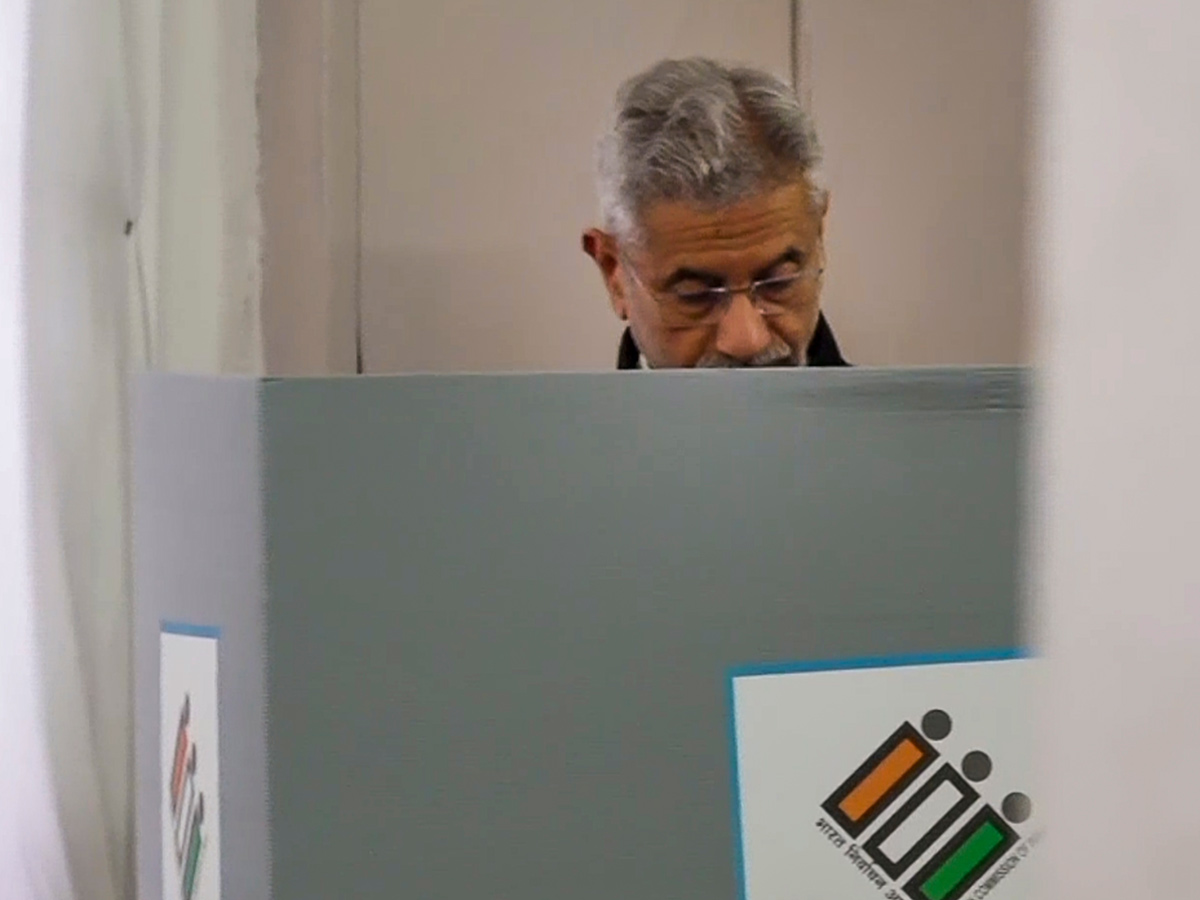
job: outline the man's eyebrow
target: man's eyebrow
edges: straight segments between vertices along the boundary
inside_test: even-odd
[[[725,284],[725,277],[717,273],[685,267],[681,267],[675,270],[663,285],[661,289],[665,291],[671,289],[682,282],[691,281],[699,282],[709,287],[719,287]]]
[[[722,287],[726,282],[726,278],[719,273],[687,267],[682,267],[675,270],[662,286],[661,290],[668,290],[685,281],[695,281],[710,287]],[[807,256],[802,250],[794,246],[789,248],[768,264],[756,271],[752,280],[759,280],[770,277],[779,266],[788,263],[803,267]]]
[[[759,269],[754,275],[754,281],[771,277],[774,271],[783,264],[790,263],[803,268],[806,258],[806,254],[798,248],[793,246],[788,249],[769,264]]]

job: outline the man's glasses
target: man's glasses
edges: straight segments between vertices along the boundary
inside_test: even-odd
[[[718,286],[658,292],[650,289],[627,259],[622,257],[623,266],[640,288],[657,303],[665,325],[679,327],[700,326],[714,324],[720,320],[736,295],[744,293],[748,295],[757,311],[766,319],[801,311],[808,301],[808,287],[822,276],[824,269],[809,269],[793,274],[757,280],[741,287],[729,286]]]

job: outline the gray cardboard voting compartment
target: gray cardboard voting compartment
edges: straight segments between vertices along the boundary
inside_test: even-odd
[[[140,896],[159,897],[158,627],[166,619],[220,627],[221,881],[225,898],[451,898],[727,900],[737,895],[726,675],[736,664],[1003,648],[1017,643],[1017,523],[1025,376],[1016,370],[851,370],[353,378],[252,381],[150,376],[139,385],[135,435],[136,712]]]

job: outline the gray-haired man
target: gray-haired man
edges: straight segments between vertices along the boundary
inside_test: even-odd
[[[727,67],[704,58],[662,62],[625,83],[618,92],[614,118],[598,149],[598,181],[603,227],[586,230],[582,245],[599,267],[616,314],[630,324],[621,341],[618,367],[846,366],[819,306],[824,259],[823,225],[829,197],[815,179],[819,155],[815,132],[793,92],[783,81],[753,69]]]

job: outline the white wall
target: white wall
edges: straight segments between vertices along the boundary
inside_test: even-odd
[[[619,82],[661,57],[702,53],[760,64],[786,76],[790,70],[787,0],[623,0],[586,4],[556,0],[447,0],[438,4],[364,0],[361,5],[362,135],[362,305],[366,370],[612,369],[620,330],[592,264],[580,250],[580,231],[597,220],[592,181],[593,148]]]
[[[1194,852],[1200,833],[1200,787],[1195,754],[1200,742],[1200,575],[1196,547],[1200,532],[1200,302],[1196,262],[1200,236],[1200,6],[1171,0],[1045,0],[1039,40],[1039,167],[1034,244],[1038,249],[1037,319],[1040,396],[1036,494],[1038,564],[1034,583],[1048,671],[1046,782],[1053,820],[1048,849],[1053,872],[1043,897],[1101,900],[1198,896]]]
[[[1031,0],[803,0],[802,80],[824,148],[832,198],[829,222],[825,307],[848,356],[858,363],[884,364],[1013,363],[1024,359],[1023,233],[1026,192],[1026,118],[1028,103],[1028,34]]]

